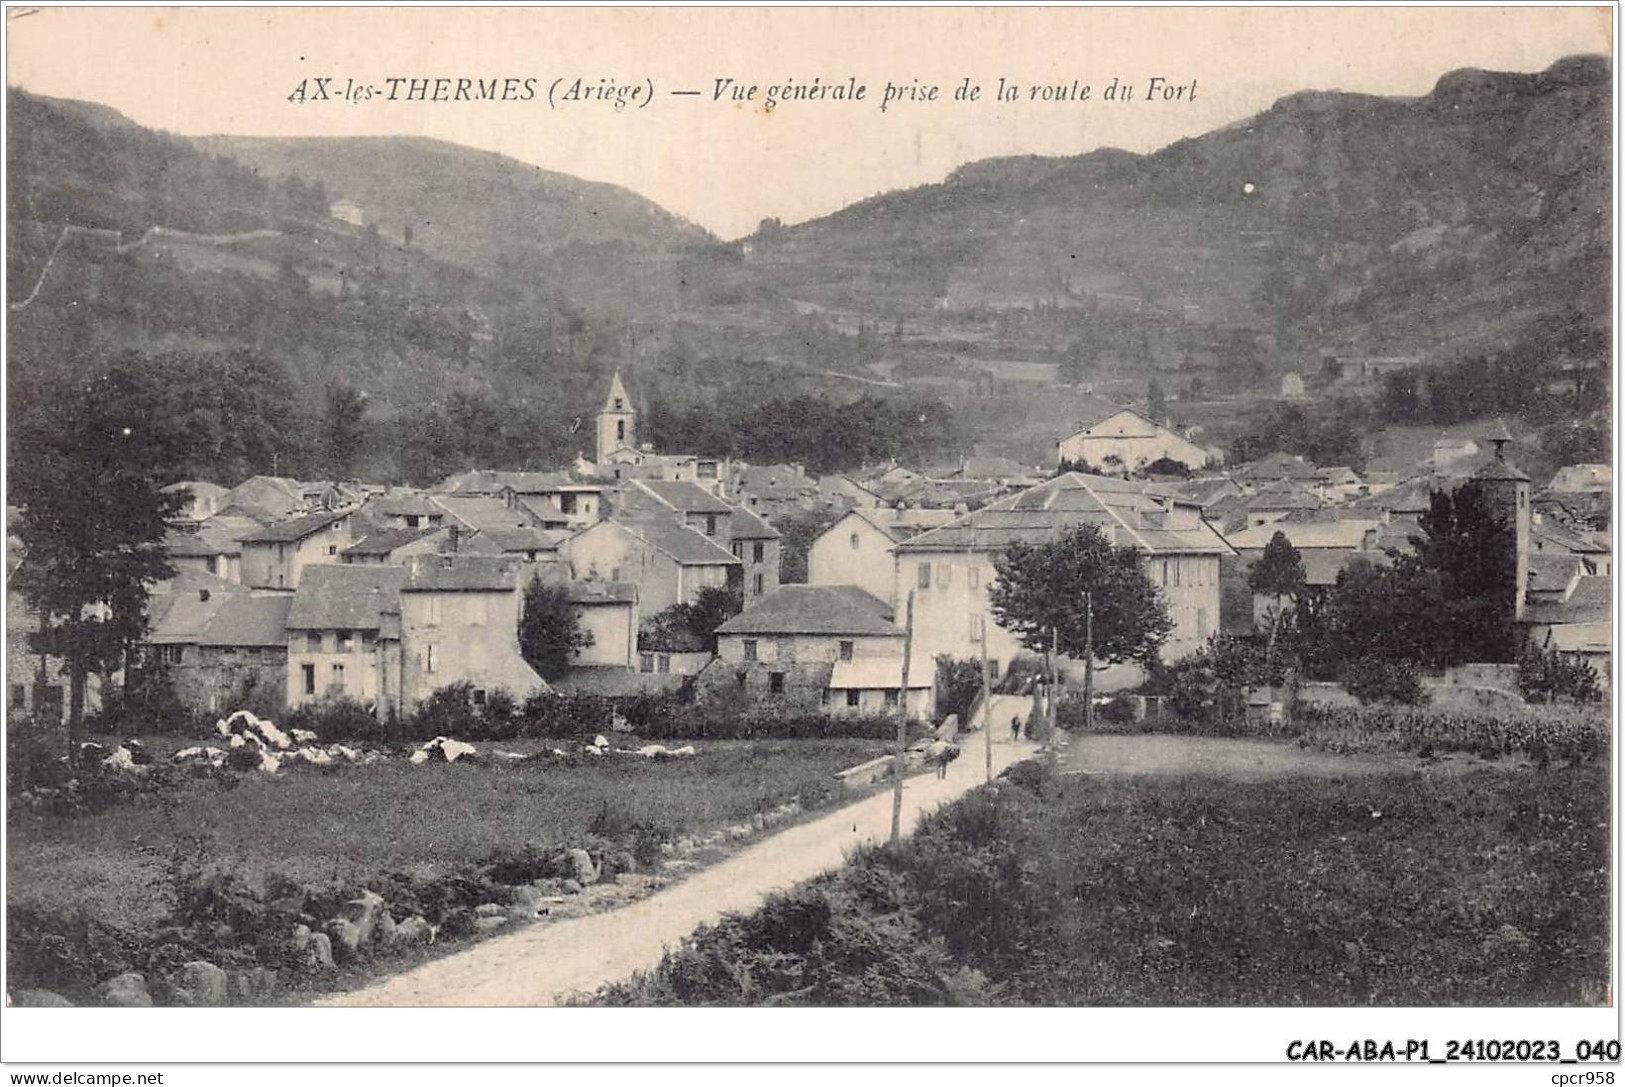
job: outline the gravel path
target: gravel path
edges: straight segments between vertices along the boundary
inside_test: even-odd
[[[570,993],[591,991],[657,965],[665,949],[692,933],[701,924],[715,923],[726,913],[756,909],[767,895],[840,865],[854,847],[889,836],[893,794],[886,791],[767,837],[738,853],[647,898],[609,912],[563,921],[538,923],[360,989],[323,999],[320,1006],[548,1006]],[[964,737],[965,749],[941,781],[929,771],[906,780],[904,792],[904,829],[909,832],[923,814],[985,782],[983,736],[977,732]],[[994,730],[993,773],[1034,753],[1036,744],[1010,741],[1008,730]]]

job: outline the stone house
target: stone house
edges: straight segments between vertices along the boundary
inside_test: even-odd
[[[855,586],[790,586],[759,600],[717,629],[717,657],[701,675],[701,686],[717,694],[735,690],[759,699],[835,715],[895,712],[901,680],[904,633],[892,620],[889,606]],[[917,645],[910,662],[908,714],[926,720],[933,713],[935,677],[933,658]]]
[[[576,534],[560,546],[560,553],[576,579],[636,583],[642,614],[649,617],[676,603],[692,603],[702,589],[739,585],[744,565],[715,540],[664,516],[604,520]]]
[[[895,548],[897,544],[928,530],[951,522],[956,516],[949,510],[904,510],[859,508],[850,511],[814,540],[808,552],[808,583],[821,586],[850,585],[861,589],[895,609],[897,605]]]
[[[567,565],[561,563],[544,566],[521,573],[522,591],[534,577],[566,591],[582,628],[593,636],[593,645],[575,652],[573,662],[576,667],[633,669],[639,665],[638,644],[640,611],[636,584],[605,581],[581,581],[570,579]]]
[[[401,565],[412,555],[434,553],[456,530],[455,526],[427,526],[416,528],[384,528],[367,532],[339,553],[343,564]]]
[[[727,528],[730,551],[742,564],[742,585],[745,603],[777,591],[780,585],[781,534],[750,510],[736,507],[730,515]]]
[[[260,707],[267,696],[278,709],[286,704],[288,642],[286,624],[293,600],[291,594],[255,595],[237,585],[194,576],[171,583],[168,592],[154,595],[149,602],[149,629],[145,645],[149,661],[163,666],[181,703],[200,711],[227,714],[251,699]]]
[[[178,518],[188,521],[203,521],[213,516],[219,511],[222,498],[228,493],[227,489],[215,483],[204,481],[183,481],[162,488],[162,494],[182,494],[184,503],[177,514]]]
[[[915,639],[930,656],[945,654],[960,660],[979,658],[985,637],[990,662],[998,670],[1026,651],[1017,638],[999,626],[987,602],[996,575],[994,560],[1011,542],[1044,543],[1086,524],[1099,528],[1114,546],[1131,548],[1143,555],[1143,568],[1160,592],[1173,627],[1162,647],[1162,659],[1171,663],[1202,649],[1220,622],[1219,561],[1233,550],[1205,520],[1196,504],[1160,489],[1111,477],[1068,473],[896,545],[898,600],[915,590]],[[1096,673],[1103,684],[1138,682],[1138,670],[1125,666]]]
[[[402,566],[350,564],[311,566],[294,594],[287,618],[287,689],[290,708],[325,699],[347,698],[374,708],[381,719],[399,710],[402,672],[400,591],[407,574]]]
[[[735,508],[692,482],[636,479],[629,481],[615,494],[616,514],[639,516],[669,516],[708,537],[717,539],[725,545],[729,542],[730,520]]]
[[[518,701],[548,686],[519,653],[518,627],[523,597],[521,575],[528,567],[511,557],[443,554],[411,557],[399,590],[401,645],[401,712],[409,715],[438,689],[462,682],[472,684],[475,701],[481,703],[489,692],[503,689]]]
[[[250,518],[228,515],[216,515],[201,521],[172,524],[166,530],[163,546],[172,564],[178,571],[187,570],[238,583],[242,583],[242,540],[261,531],[262,526]]]
[[[732,466],[729,495],[736,504],[770,520],[795,511],[812,509],[819,500],[819,484],[808,476],[801,464],[777,465],[752,465],[736,461]]]
[[[315,565],[338,565],[342,563],[341,552],[353,542],[350,531],[350,513],[340,511],[322,510],[264,527],[242,538],[242,581],[251,588],[296,589],[306,568]]]

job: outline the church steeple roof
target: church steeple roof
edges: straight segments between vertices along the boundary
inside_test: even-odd
[[[601,411],[605,413],[634,413],[635,410],[617,369],[613,376],[608,395]]]

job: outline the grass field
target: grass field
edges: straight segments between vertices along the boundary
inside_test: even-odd
[[[99,919],[122,927],[152,924],[165,912],[163,870],[176,851],[259,886],[274,872],[306,884],[355,883],[398,870],[433,874],[477,862],[499,847],[566,844],[609,827],[642,824],[677,835],[732,823],[798,795],[807,808],[834,801],[839,792],[830,775],[884,751],[879,741],[806,741],[704,742],[695,758],[660,762],[625,756],[565,767],[542,762],[410,765],[404,761],[267,775],[247,774],[231,789],[209,780],[189,780],[151,805],[121,807],[96,815],[70,819],[13,811],[7,822],[9,902],[60,910],[83,907]],[[537,745],[518,742],[495,746],[524,751]]]
[[[758,912],[701,932],[651,974],[605,990],[597,999],[614,1004],[787,1004],[1298,1005],[1571,1005],[1603,1002],[1609,965],[1609,788],[1606,768],[1422,770],[1360,758],[1359,772],[1342,773],[1316,762],[1251,781],[1215,773],[1048,774],[1027,763],[1013,782],[978,791],[941,811],[910,841],[861,856],[843,869],[776,898]]]

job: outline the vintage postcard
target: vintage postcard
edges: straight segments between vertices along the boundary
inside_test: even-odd
[[[1613,679],[1615,8],[1477,7],[698,8],[6,8],[6,1005],[8,1060],[99,1060],[1034,1059],[1596,1065],[1617,1062]],[[198,1008],[321,1008],[336,1037],[300,1055],[192,1046]],[[537,1046],[537,1027],[568,1006],[639,1026],[636,1040],[568,1055]],[[1023,1009],[1045,1027],[1020,1048],[942,1026],[941,1008]],[[481,1009],[489,1044],[343,1009]],[[838,1055],[798,1011],[740,1020],[766,1008],[930,1010],[844,1019]],[[732,1009],[729,1046],[671,1027],[676,1008]],[[160,1008],[74,1023],[77,1008]]]

